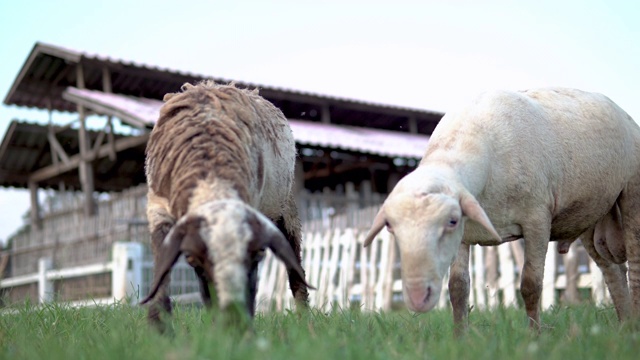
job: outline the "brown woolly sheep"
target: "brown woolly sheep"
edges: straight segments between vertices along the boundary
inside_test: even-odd
[[[307,306],[308,296],[300,254],[301,226],[292,190],[296,152],[291,129],[281,111],[253,91],[237,88],[234,84],[222,85],[207,81],[196,85],[184,84],[180,93],[167,94],[157,122],[152,132],[147,146],[145,167],[148,185],[148,203],[147,213],[155,262],[154,283],[149,294],[141,303],[152,302],[148,314],[150,321],[161,328],[160,312],[171,312],[171,303],[167,293],[170,270],[182,252],[199,277],[202,300],[209,307],[212,303],[211,289],[216,292],[213,298],[222,310],[241,309],[248,318],[254,315],[258,265],[268,247],[286,265],[291,289],[298,306]]]

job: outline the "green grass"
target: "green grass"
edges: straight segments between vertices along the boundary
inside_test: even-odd
[[[161,335],[147,326],[145,308],[120,305],[95,308],[70,308],[60,305],[37,307],[24,305],[15,312],[0,314],[0,359],[251,359],[297,359],[304,360],[323,359],[506,359],[638,359],[640,355],[640,332],[619,326],[613,309],[586,306],[556,308],[543,313],[543,331],[537,335],[528,330],[526,318],[522,309],[504,309],[471,312],[469,332],[461,338],[454,338],[450,311],[440,310],[415,316],[404,310],[387,313],[369,313],[356,310],[336,310],[327,314],[314,310],[300,315],[288,312],[256,316],[253,333],[238,333],[215,326],[212,314],[199,308],[176,307],[168,334]]]

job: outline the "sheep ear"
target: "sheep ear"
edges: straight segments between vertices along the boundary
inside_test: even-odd
[[[364,242],[364,247],[368,247],[373,241],[376,235],[382,230],[385,225],[386,221],[386,216],[384,210],[384,204],[375,217],[372,226],[367,235]]]
[[[306,287],[310,289],[315,289],[315,287],[311,286],[306,282],[304,272],[295,255],[291,246],[283,235],[279,230],[275,229],[269,237],[268,240],[268,246],[277,257],[285,264],[287,268],[291,268],[296,271],[296,272]]]
[[[255,221],[260,224],[260,229],[256,231],[254,229],[254,241],[261,243],[272,251],[277,258],[283,262],[288,269],[294,269],[306,287],[310,289],[316,289],[305,281],[304,270],[303,270],[290,244],[280,230],[269,220],[265,217],[259,214],[255,214]]]
[[[181,253],[181,245],[185,234],[184,231],[184,224],[180,223],[173,228],[169,232],[158,250],[161,255],[158,263],[154,264],[154,272],[155,276],[153,284],[147,297],[142,300],[140,304],[145,304],[154,298],[160,287],[164,282],[165,278],[169,275],[172,268]]]
[[[462,196],[460,202],[461,209],[464,215],[483,226],[497,241],[502,241],[502,239],[497,232],[488,217],[485,212],[477,201],[472,195],[467,193]]]

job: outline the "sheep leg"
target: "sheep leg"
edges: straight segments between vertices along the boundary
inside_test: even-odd
[[[586,251],[601,271],[610,294],[619,320],[623,321],[628,318],[631,306],[630,298],[626,278],[626,266],[623,264],[615,264],[607,260],[601,256],[596,249],[594,242],[594,230],[593,228],[583,233],[580,238]]]
[[[278,228],[283,234],[291,246],[295,254],[297,262],[302,266],[301,249],[301,225],[295,200],[292,193],[287,200],[286,209],[281,217],[276,224]],[[308,307],[308,290],[304,280],[294,269],[287,268],[290,289],[296,302],[296,307]],[[303,267],[303,277],[305,274]]]
[[[211,308],[212,304],[211,294],[209,287],[209,282],[205,275],[205,271],[202,267],[198,267],[194,269],[194,270],[198,278],[201,297],[204,305],[208,308]]]
[[[470,246],[463,243],[460,246],[456,257],[450,268],[450,275],[448,284],[450,300],[453,309],[454,323],[454,332],[456,336],[461,335],[466,329],[468,325],[468,320],[469,308],[468,304],[470,292],[469,257]]]
[[[525,305],[526,312],[529,320],[529,327],[534,330],[540,331],[540,301],[542,292],[544,269],[546,254],[550,237],[550,221],[545,225],[535,225],[523,230],[525,249],[525,260],[522,272],[521,285],[521,292]]]

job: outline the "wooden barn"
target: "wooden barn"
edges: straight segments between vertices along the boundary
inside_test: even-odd
[[[142,298],[148,290],[152,263],[147,251],[148,235],[145,216],[144,150],[165,94],[178,91],[183,84],[209,79],[224,83],[230,80],[142,64],[36,42],[4,100],[4,104],[46,110],[51,114],[49,125],[12,120],[0,146],[0,186],[29,189],[31,196],[30,222],[12,238],[11,248],[3,253],[5,268],[0,285],[6,305],[28,299],[34,302],[52,300],[102,302]],[[297,172],[298,205],[303,223],[304,237],[303,261],[310,282],[319,288],[311,298],[313,305],[324,307],[356,300],[371,309],[388,309],[397,298],[400,286],[395,245],[387,232],[366,251],[361,248],[362,237],[384,197],[397,181],[416,166],[442,113],[359,101],[249,83],[237,83],[239,87],[258,88],[261,95],[281,109],[290,122],[299,153]],[[516,303],[517,271],[521,266],[522,255],[516,242],[499,250],[475,250],[473,259],[475,286],[472,303],[480,307],[495,304],[500,297],[507,303]],[[263,310],[288,307],[284,268],[268,256],[262,268],[258,307]],[[188,297],[197,290],[197,281],[183,262],[172,273],[172,293]],[[556,289],[564,281],[553,274],[546,305],[554,303]],[[484,275],[485,261],[496,263],[500,257],[501,274]],[[46,202],[38,202],[38,189],[49,189]],[[53,118],[59,112],[72,114],[65,123]]]
[[[48,110],[51,118],[57,115],[54,111],[72,113],[75,117],[65,123],[36,124],[13,119],[0,146],[0,186],[30,189],[31,195],[30,225],[19,232],[12,243],[10,264],[5,277],[22,276],[38,272],[38,258],[51,257],[56,269],[107,261],[113,243],[121,240],[147,242],[144,224],[144,152],[149,133],[155,123],[164,93],[179,91],[181,84],[209,79],[226,84],[230,80],[156,67],[36,42],[4,100],[4,104]],[[438,112],[384,105],[247,83],[237,83],[239,87],[258,88],[261,95],[279,107],[290,121],[299,151],[297,178],[301,201],[305,202],[305,195],[320,193],[320,197],[306,196],[307,206],[299,206],[308,220],[329,216],[337,217],[346,207],[347,198],[359,207],[370,205],[373,193],[386,193],[391,185],[415,166],[423,152],[430,134],[443,114]],[[28,297],[37,301],[36,285],[14,286],[9,295],[12,301]],[[72,300],[79,295],[67,298],[66,294],[75,292],[67,283],[75,280],[56,280],[56,293],[64,300]],[[55,189],[58,195],[49,205],[37,202],[38,189]],[[98,273],[92,281],[108,289],[108,279],[102,281]]]

